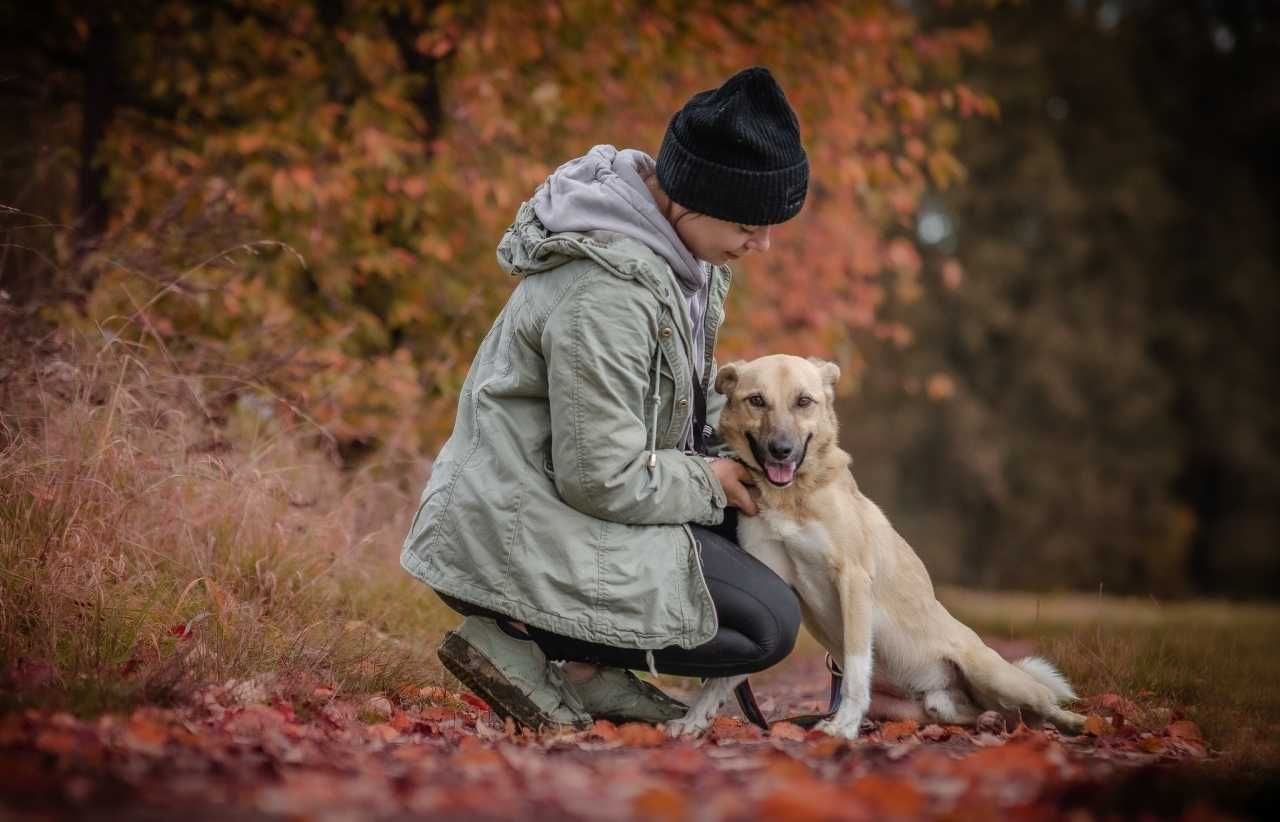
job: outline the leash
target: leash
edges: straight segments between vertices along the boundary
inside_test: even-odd
[[[841,704],[841,688],[843,677],[841,670],[828,653],[826,660],[826,665],[831,677],[828,709],[825,714],[810,714],[794,716],[783,720],[806,729],[835,714]],[[744,679],[735,689],[735,695],[744,717],[753,724],[767,731],[770,724],[760,708],[748,679]]]

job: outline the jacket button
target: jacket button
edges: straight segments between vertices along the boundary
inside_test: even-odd
[[[665,326],[661,328],[661,336],[665,338],[669,338],[672,334],[672,330],[670,326]]]
[[[688,404],[688,398],[681,398],[678,404],[680,408],[685,408]]]

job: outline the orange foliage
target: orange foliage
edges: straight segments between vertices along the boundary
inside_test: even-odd
[[[493,264],[493,249],[518,206],[556,165],[603,141],[656,152],[669,117],[688,97],[749,64],[769,64],[794,103],[813,169],[805,212],[778,231],[773,252],[742,267],[721,341],[721,358],[779,351],[834,357],[855,375],[862,364],[851,334],[875,327],[886,286],[914,295],[921,261],[908,232],[922,193],[961,180],[963,170],[953,154],[956,119],[995,113],[994,102],[959,83],[964,60],[988,47],[981,27],[922,29],[914,17],[893,3],[659,2],[576,0],[543,4],[363,3],[326,18],[312,4],[244,0],[229,7],[168,2],[149,23],[130,31],[130,80],[152,102],[118,116],[101,154],[109,173],[115,232],[127,246],[183,258],[212,253],[211,264],[185,270],[150,304],[135,271],[106,268],[88,302],[90,320],[121,330],[120,318],[145,315],[156,338],[213,342],[230,362],[270,361],[282,410],[300,411],[342,440],[395,441],[413,449],[437,446],[451,427],[453,404],[471,356],[512,285]],[[239,269],[216,265],[224,248],[165,248],[157,226],[175,214],[192,219],[217,208],[255,236],[280,242],[302,257],[263,247],[234,251]]]

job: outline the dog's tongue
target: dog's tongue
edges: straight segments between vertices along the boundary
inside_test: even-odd
[[[768,462],[765,467],[769,479],[774,483],[780,485],[785,485],[793,480],[796,472],[796,466],[793,464],[781,464]]]

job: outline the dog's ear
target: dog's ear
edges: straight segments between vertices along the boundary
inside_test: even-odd
[[[737,384],[738,380],[738,368],[742,366],[744,362],[740,360],[720,366],[717,371],[714,387],[717,393],[727,396],[733,391]]]
[[[829,399],[833,399],[835,386],[838,382],[841,375],[841,371],[838,365],[832,362],[809,356],[808,361],[818,369],[823,380]]]

